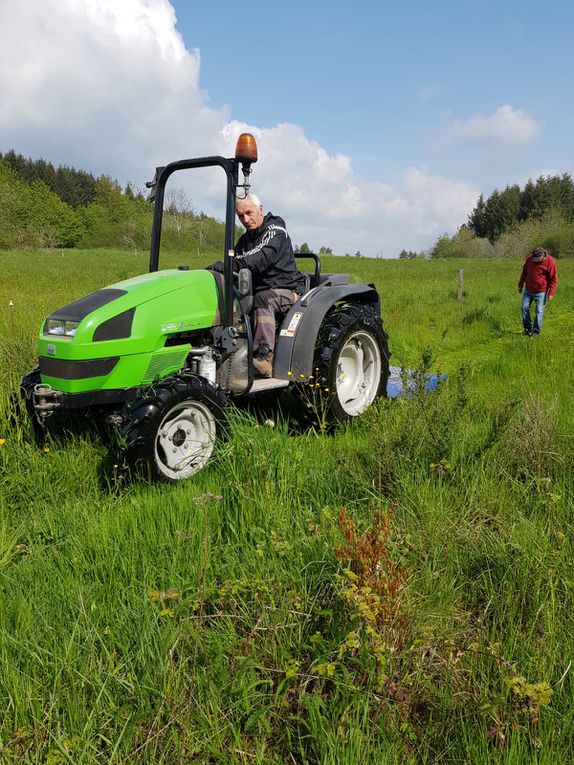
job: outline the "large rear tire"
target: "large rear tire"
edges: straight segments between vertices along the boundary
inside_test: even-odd
[[[341,304],[328,314],[319,332],[314,358],[313,386],[301,392],[309,399],[308,393],[318,391],[320,395],[320,414],[326,424],[331,425],[349,420],[363,412],[380,397],[385,397],[389,370],[389,356],[387,336],[374,304]]]
[[[174,483],[189,478],[207,465],[213,454],[217,440],[225,426],[225,408],[228,400],[220,390],[204,379],[193,375],[178,375],[161,382],[149,396],[138,399],[125,408],[123,424],[119,433],[124,462],[130,472],[149,477],[153,480]]]

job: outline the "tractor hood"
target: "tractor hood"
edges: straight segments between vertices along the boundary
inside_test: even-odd
[[[97,359],[154,352],[164,347],[167,341],[181,334],[185,335],[198,329],[209,328],[220,322],[220,295],[215,274],[206,270],[165,270],[132,278],[97,291],[55,311],[45,320],[39,335],[39,357],[74,360]]]

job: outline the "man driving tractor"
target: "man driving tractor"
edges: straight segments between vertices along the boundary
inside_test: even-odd
[[[254,369],[257,376],[271,379],[273,372],[273,360],[276,336],[276,317],[285,316],[292,304],[304,293],[305,277],[296,268],[292,244],[283,219],[270,213],[264,214],[262,203],[254,193],[236,201],[236,214],[246,230],[237,243],[233,266],[235,271],[248,267],[252,274],[254,297],[253,311],[254,317]],[[223,262],[217,262],[208,267],[212,270],[223,271]]]

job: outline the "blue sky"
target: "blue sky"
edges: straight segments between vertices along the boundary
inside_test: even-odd
[[[574,168],[572,125],[574,117],[574,3],[565,2],[516,2],[484,0],[380,2],[293,2],[274,5],[263,2],[249,2],[245,24],[232,23],[240,14],[237,3],[225,2],[198,4],[176,0],[177,27],[189,46],[201,51],[201,82],[215,105],[228,104],[235,119],[268,127],[285,121],[299,124],[330,153],[342,152],[352,157],[355,170],[367,179],[400,172],[406,165],[424,165],[432,172],[476,181],[483,190],[515,182],[542,168],[565,170]],[[448,136],[448,125],[454,120],[464,121],[477,114],[492,114],[505,103],[523,111],[544,125],[540,135],[528,145],[501,147],[453,145]],[[242,66],[252,62],[258,71],[237,76]]]
[[[574,173],[573,5],[565,2],[417,1],[293,2],[280,4],[149,0],[21,0],[17,3],[0,2],[0,27],[4,32],[0,55],[0,152],[10,148],[142,185],[156,165],[187,156],[232,153],[237,134],[247,128],[256,134],[261,158],[253,174],[253,182],[266,207],[284,216],[295,242],[331,246],[335,251],[394,257],[402,248],[423,249],[464,222],[478,195],[545,173]],[[194,207],[222,217],[222,180],[208,175],[184,186]]]

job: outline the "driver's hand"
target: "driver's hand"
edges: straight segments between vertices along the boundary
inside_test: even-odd
[[[209,270],[221,273],[224,273],[224,262],[222,261],[218,261],[206,267],[206,270]]]

